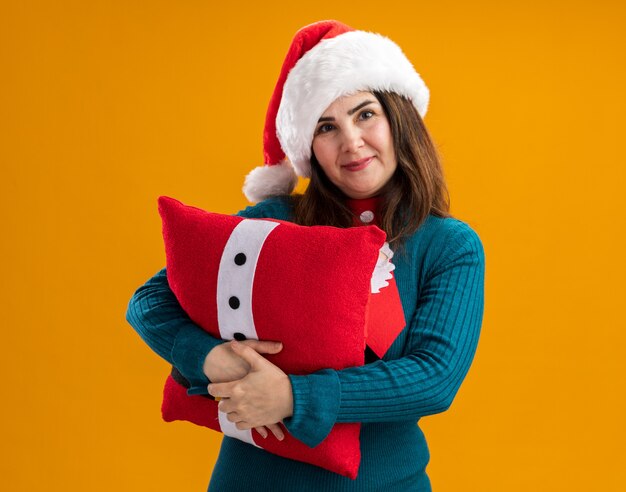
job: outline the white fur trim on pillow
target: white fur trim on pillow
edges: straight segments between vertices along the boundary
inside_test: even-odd
[[[320,117],[329,105],[339,97],[363,90],[395,92],[410,99],[422,117],[426,114],[429,97],[428,89],[398,45],[389,39],[378,34],[361,31],[352,31],[321,41],[301,58],[290,72],[285,84],[283,94],[276,121],[277,133],[282,148],[294,167],[298,176],[310,177],[310,166],[311,148],[315,127]]]
[[[293,191],[297,183],[297,177],[293,167],[287,160],[283,160],[280,164],[260,166],[254,169],[246,176],[243,188],[244,194],[249,201],[253,203],[259,202],[272,196],[287,195]]]
[[[271,221],[245,219],[234,228],[223,250],[219,266],[217,280],[217,313],[220,338],[224,340],[233,340],[236,333],[241,333],[248,339],[259,339],[254,321],[252,305],[254,277],[259,256],[266,239],[279,224]],[[235,259],[238,254],[244,254],[246,259],[244,263],[236,263]],[[235,309],[230,305],[233,295],[239,304]]]

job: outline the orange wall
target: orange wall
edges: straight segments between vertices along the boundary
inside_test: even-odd
[[[217,212],[234,212],[247,204],[240,191],[244,173],[261,163],[261,135],[265,108],[289,42],[297,27],[324,18],[337,18],[355,27],[385,33],[401,45],[433,91],[426,120],[444,158],[454,214],[470,223],[482,236],[487,256],[486,310],[476,362],[450,411],[422,420],[433,453],[429,471],[436,491],[626,491],[625,321],[617,308],[626,298],[624,152],[626,10],[621,1],[450,2],[410,2],[388,11],[378,3],[265,2],[255,7],[235,2],[94,1],[4,2],[0,8],[0,143],[3,276],[1,281],[4,394],[0,412],[3,489],[12,491],[205,490],[220,440],[218,435],[184,424],[162,424],[159,411],[161,385],[169,366],[150,352],[124,320],[126,304],[134,289],[165,264],[155,199],[162,193]]]

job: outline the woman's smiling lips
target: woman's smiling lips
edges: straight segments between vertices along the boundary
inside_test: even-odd
[[[374,156],[370,156],[365,158],[349,162],[340,166],[345,170],[354,172],[355,171],[359,171],[363,169],[370,163]]]

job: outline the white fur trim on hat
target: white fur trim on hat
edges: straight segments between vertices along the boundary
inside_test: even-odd
[[[428,88],[399,47],[391,40],[378,34],[361,31],[352,31],[322,41],[303,55],[291,71],[286,81],[276,120],[277,134],[282,148],[299,176],[309,177],[311,150],[315,127],[321,115],[337,98],[361,91],[379,91],[394,92],[410,99],[422,118],[426,113],[429,97]]]
[[[265,199],[270,196],[287,195],[293,191],[297,183],[297,177],[293,167],[287,160],[283,160],[280,164],[260,166],[254,169],[246,176],[243,188],[244,195],[251,203],[256,203]]]

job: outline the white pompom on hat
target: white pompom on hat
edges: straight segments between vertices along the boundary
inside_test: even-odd
[[[252,202],[257,202],[272,196],[290,194],[297,184],[297,176],[311,177],[311,149],[315,128],[324,111],[338,98],[361,91],[393,92],[410,99],[420,115],[424,117],[428,108],[429,91],[424,82],[399,47],[393,41],[379,34],[356,30],[337,21],[327,20],[305,26],[296,33],[286,57],[267,111],[264,133],[264,165],[252,170],[246,178],[243,189],[245,196]]]

